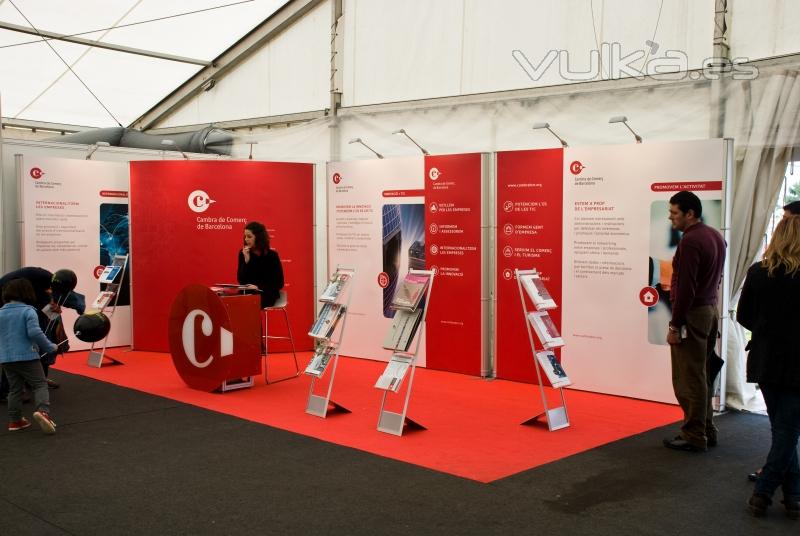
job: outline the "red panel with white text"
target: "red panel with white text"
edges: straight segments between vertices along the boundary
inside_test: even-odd
[[[314,317],[313,272],[313,164],[260,162],[181,161],[131,162],[130,194],[132,259],[133,305],[133,343],[136,350],[168,351],[167,326],[170,306],[180,290],[191,282],[205,285],[236,282],[237,256],[242,244],[243,228],[248,221],[256,220],[266,225],[272,245],[281,258],[289,304],[288,311],[297,349],[311,349],[311,341],[305,334]],[[283,322],[276,317],[270,324],[270,334],[285,335]],[[270,351],[284,351],[289,348],[270,343]]]
[[[481,285],[482,277],[481,254],[481,196],[482,154],[430,156],[425,158],[425,203],[426,209],[425,258],[428,269],[435,269],[436,275],[427,318],[427,367],[436,369],[475,375],[481,375],[482,336]]]
[[[535,381],[536,372],[514,271],[536,269],[559,308],[549,312],[557,326],[561,327],[562,267],[562,206],[563,188],[562,183],[563,149],[548,149],[546,150],[501,152],[497,154],[497,226],[496,365],[498,378],[529,382]],[[533,334],[538,349],[542,348]]]

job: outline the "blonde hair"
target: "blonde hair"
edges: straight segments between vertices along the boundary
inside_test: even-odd
[[[772,238],[763,256],[762,265],[767,269],[769,276],[774,276],[776,271],[783,266],[787,275],[792,275],[800,270],[800,216],[794,215],[782,219],[775,228]]]

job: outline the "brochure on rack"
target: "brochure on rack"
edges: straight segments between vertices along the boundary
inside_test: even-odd
[[[345,312],[345,306],[341,304],[325,303],[322,308],[317,319],[308,333],[311,336],[317,338],[330,338],[334,331],[339,320]]]
[[[392,301],[392,308],[400,310],[415,311],[423,298],[429,282],[429,276],[424,274],[416,274],[408,273],[399,284]]]
[[[564,342],[552,319],[546,311],[536,311],[528,313],[528,319],[544,348],[548,350],[563,346]]]
[[[547,310],[556,308],[557,305],[545,286],[538,273],[520,275],[521,282],[532,302],[537,310]]]
[[[123,266],[114,265],[110,265],[105,267],[99,278],[100,283],[112,284],[120,272]]]
[[[398,392],[402,384],[403,380],[411,365],[413,357],[407,356],[393,355],[387,365],[384,371],[375,384],[375,388],[394,392]]]
[[[336,302],[341,293],[345,287],[351,276],[350,272],[336,271],[318,301],[331,303]]]
[[[571,382],[562,366],[557,359],[556,355],[550,350],[536,352],[536,357],[540,367],[545,373],[552,387],[556,388],[571,385]]]
[[[397,310],[389,330],[383,342],[383,347],[388,349],[404,351],[408,350],[420,325],[424,311],[424,307],[418,307],[415,311]]]
[[[89,308],[101,311],[110,303],[113,298],[115,294],[113,291],[101,291],[97,296],[92,303]]]
[[[335,355],[335,347],[331,345],[321,344],[318,345],[312,358],[305,370],[305,374],[307,374],[319,378],[323,375],[332,356]]]

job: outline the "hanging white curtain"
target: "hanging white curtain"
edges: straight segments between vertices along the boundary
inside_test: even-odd
[[[732,408],[759,411],[764,409],[763,401],[754,384],[745,383],[745,336],[743,328],[736,322],[733,310],[749,266],[759,256],[764,234],[773,211],[793,146],[797,143],[800,124],[800,83],[796,70],[773,73],[753,81],[731,82],[726,95],[728,105],[725,136],[735,138],[735,173],[732,209],[731,243],[729,248],[731,272],[731,313],[728,317],[727,388],[727,405]]]

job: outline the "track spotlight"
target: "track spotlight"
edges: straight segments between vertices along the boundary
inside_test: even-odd
[[[415,145],[419,148],[424,155],[429,155],[429,152],[418,143],[412,138],[407,133],[404,129],[400,129],[393,132],[392,133],[393,135],[400,134],[404,135],[407,138]]]
[[[628,129],[634,136],[637,143],[642,143],[642,137],[639,135],[628,125],[626,116],[614,116],[609,119],[608,123],[621,123],[625,125]]]
[[[108,147],[110,146],[109,142],[99,141],[92,146],[91,147],[89,152],[85,158],[86,160],[90,160],[93,154],[101,147]]]
[[[545,129],[549,131],[553,136],[557,138],[563,147],[568,147],[568,143],[563,139],[556,134],[550,127],[549,123],[545,122],[541,122],[539,123],[535,123],[531,128],[535,130],[540,129]]]
[[[347,143],[349,144],[358,143],[362,145],[375,154],[379,159],[383,159],[384,157],[365,143],[363,141],[361,138],[354,138]]]
[[[189,160],[189,158],[175,141],[171,139],[165,139],[161,140],[161,145],[169,147],[174,147],[174,149],[180,152],[184,159]]]

